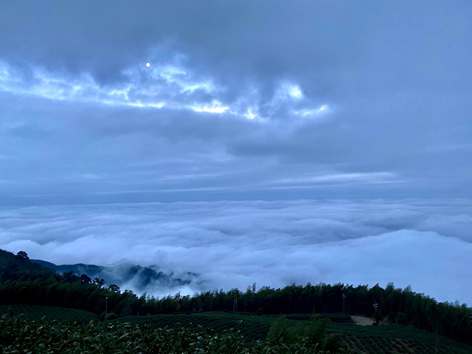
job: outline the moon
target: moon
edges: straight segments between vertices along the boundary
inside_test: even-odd
[[[150,63],[146,63],[146,67],[150,67]]]

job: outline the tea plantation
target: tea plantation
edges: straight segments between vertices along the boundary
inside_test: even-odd
[[[31,320],[40,320],[44,317],[45,320],[50,321],[55,320],[65,322],[72,322],[87,323],[94,320],[98,320],[98,316],[90,312],[82,310],[68,308],[47,306],[29,305],[22,304],[20,305],[0,305],[0,316],[5,315],[20,316],[24,319]]]
[[[69,353],[80,354],[90,353],[103,354],[196,354],[304,354],[319,354],[326,353],[339,354],[347,352],[338,346],[334,351],[325,350],[327,341],[322,341],[314,343],[307,338],[299,342],[291,343],[285,343],[276,336],[270,340],[250,342],[245,339],[238,330],[232,329],[227,331],[215,332],[210,329],[201,327],[194,329],[184,325],[176,329],[160,328],[152,328],[146,325],[132,325],[128,323],[111,322],[103,323],[92,321],[87,324],[73,324],[65,322],[50,322],[29,320],[3,315],[0,319],[0,350],[5,354],[21,353],[48,354],[56,353],[61,354]]]
[[[85,324],[98,318],[95,314],[85,311],[67,308],[30,305],[1,305],[0,310],[1,322],[4,331],[0,347],[6,352],[8,340],[19,348],[24,345],[11,338],[15,336],[28,336],[36,330],[39,342],[43,339],[47,342],[45,328],[41,323],[54,320],[64,323],[56,323],[50,328],[65,337],[64,342],[90,349],[104,347],[117,352],[135,352],[130,346],[134,344],[137,349],[141,344],[146,347],[139,338],[140,329],[149,337],[156,331],[166,338],[184,338],[189,341],[195,339],[194,346],[198,342],[196,338],[215,333],[214,338],[237,341],[239,346],[244,346],[241,341],[248,343],[264,340],[277,317],[272,315],[255,316],[220,312],[209,312],[186,314],[167,314],[125,317],[99,324],[99,322]],[[411,326],[392,325],[376,326],[360,326],[349,323],[329,322],[325,333],[339,333],[344,343],[348,345],[351,353],[382,354],[405,353],[429,354],[436,353],[445,354],[472,354],[472,347],[456,341],[419,330]],[[287,315],[291,326],[305,326],[308,315]],[[252,352],[258,352],[256,348],[264,349],[261,343],[254,346],[247,344]],[[134,343],[124,341],[128,336],[133,337]],[[346,316],[339,315],[336,319],[344,320]],[[29,328],[29,332],[20,328]],[[10,331],[10,338],[5,334]],[[78,337],[83,331],[83,338]],[[113,336],[120,333],[119,337]]]
[[[383,326],[360,326],[353,324],[329,323],[327,327],[327,333],[339,333],[347,345],[352,349],[357,349],[369,354],[411,353],[420,354],[429,354],[436,353],[436,342],[438,345],[438,349],[437,353],[446,354],[468,354],[472,353],[472,347],[462,343],[416,329],[412,326],[405,326],[392,324]]]
[[[133,316],[121,318],[113,321],[124,322],[141,325],[145,324],[153,328],[159,328],[163,327],[174,328],[178,328],[182,325],[188,325],[192,328],[196,329],[199,325],[207,328],[211,328],[218,332],[236,327],[247,340],[251,341],[265,339],[272,323],[275,321],[276,317],[270,316],[248,316],[237,314],[230,314],[222,312],[206,312],[208,313],[194,314],[191,315],[183,314],[168,315],[164,314],[148,316]]]
[[[462,343],[443,337],[437,337],[432,334],[416,329],[412,326],[393,325],[375,326],[360,326],[355,324],[330,322],[327,327],[326,333],[339,333],[344,342],[348,345],[352,352],[363,352],[367,354],[415,353],[420,354],[427,354],[436,353],[436,340],[438,345],[438,353],[445,354],[472,354],[472,347]],[[262,340],[266,337],[272,323],[276,320],[277,316],[251,316],[220,312],[205,312],[203,313],[158,315],[146,316],[132,316],[118,319],[111,322],[124,322],[141,325],[145,324],[153,328],[167,327],[172,328],[178,328],[184,324],[196,330],[200,326],[211,328],[217,332],[233,328],[237,328],[248,341]],[[286,315],[291,325],[304,324],[308,315]],[[343,318],[341,314],[337,318]],[[325,315],[329,317],[333,315]]]

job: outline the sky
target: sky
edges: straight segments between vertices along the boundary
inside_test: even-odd
[[[245,288],[253,283],[271,286],[325,282],[408,286],[441,300],[472,303],[471,269],[472,251],[472,1],[425,1],[277,1],[94,1],[66,2],[53,0],[40,4],[34,1],[0,3],[0,248],[59,263],[78,262],[106,265],[129,261],[200,275],[186,292],[218,288]]]

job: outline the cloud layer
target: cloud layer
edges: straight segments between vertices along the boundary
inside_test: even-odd
[[[0,129],[0,204],[11,205],[168,201],[325,198],[471,197],[472,127],[470,117],[472,110],[471,30],[472,4],[463,1],[433,2],[366,1],[356,5],[333,1],[274,1],[269,8],[258,2],[221,3],[207,0],[196,4],[152,3],[141,1],[131,4],[115,1],[68,3],[54,1],[39,7],[34,1],[0,4],[0,102]]]
[[[166,272],[174,271],[178,274],[190,271],[200,275],[187,286],[171,289],[150,286],[148,293],[159,295],[179,290],[185,293],[204,290],[239,288],[243,289],[255,282],[260,286],[265,285],[279,287],[291,284],[320,283],[379,284],[384,286],[390,281],[401,287],[412,285],[414,291],[423,292],[441,301],[456,301],[471,303],[470,288],[465,280],[472,276],[470,268],[464,266],[472,261],[471,235],[472,221],[468,200],[446,201],[442,200],[352,201],[334,200],[330,201],[219,202],[169,203],[59,206],[15,208],[3,208],[0,223],[0,247],[15,252],[23,249],[33,258],[44,259],[58,264],[89,263],[104,265],[129,262],[145,265],[156,265]]]

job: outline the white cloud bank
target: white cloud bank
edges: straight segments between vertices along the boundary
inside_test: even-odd
[[[3,207],[0,211],[0,248],[16,252],[23,249],[33,258],[44,259],[61,265],[79,262],[106,265],[129,261],[143,265],[155,264],[164,269],[179,272],[191,271],[200,275],[197,281],[178,290],[187,293],[203,290],[237,287],[243,289],[254,282],[261,286],[281,287],[292,283],[305,284],[309,282],[364,284],[385,286],[390,281],[403,288],[411,284],[414,291],[424,293],[442,301],[458,301],[472,304],[471,285],[472,239],[472,219],[469,200],[444,201],[434,200],[416,200],[384,201],[353,201],[196,202],[63,206],[26,207],[20,208]],[[154,288],[147,291],[158,296],[169,290]]]

